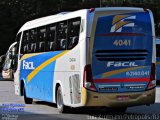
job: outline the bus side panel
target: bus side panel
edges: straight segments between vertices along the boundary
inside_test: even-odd
[[[54,89],[53,93],[56,93],[56,85],[58,85],[59,84],[62,90],[63,96],[63,101],[65,105],[74,107],[76,105],[80,104],[81,100],[80,91],[81,87],[80,76],[80,56],[79,58],[80,52],[80,48],[78,44],[76,47],[69,51],[63,56],[60,58],[56,60],[55,70],[54,79]],[[53,100],[55,103],[56,99],[56,94],[54,94]]]
[[[40,71],[37,74],[30,82],[29,84],[26,84],[26,88],[28,88],[27,91],[28,89],[27,93],[28,91],[28,96],[32,98],[35,98],[50,102],[53,102],[53,92],[52,94],[53,88],[53,80],[54,74],[53,70],[55,65],[55,62],[52,63],[45,67]]]
[[[56,58],[60,57],[61,53],[64,53],[59,51],[60,52],[54,52],[46,53],[31,55],[25,59],[24,60],[22,56],[21,69],[20,76],[22,81],[23,79],[25,82],[25,86],[27,98],[28,97],[43,100],[51,102],[53,102],[53,85],[54,71],[56,60]],[[28,56],[27,54],[26,56]]]

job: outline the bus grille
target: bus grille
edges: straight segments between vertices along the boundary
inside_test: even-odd
[[[137,60],[145,60],[148,54],[148,51],[146,50],[97,50],[95,53],[96,58],[100,61],[129,61],[134,60],[132,61]]]

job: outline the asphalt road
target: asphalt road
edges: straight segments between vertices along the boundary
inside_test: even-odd
[[[107,113],[105,109],[95,108],[80,108],[72,109],[67,113],[63,114],[59,114],[58,112],[55,104],[53,104],[41,101],[34,101],[34,103],[30,105],[25,105],[23,101],[23,97],[17,96],[14,93],[14,85],[13,81],[0,81],[0,120],[22,120],[20,119],[27,120],[54,120],[82,120],[89,119],[87,120],[104,119],[110,119],[119,120],[132,119],[132,120],[136,119],[143,120],[141,119],[149,120],[147,119],[153,120],[151,119],[159,120],[160,118],[160,86],[157,86],[156,99],[156,103],[152,105],[148,106],[144,106],[132,107],[127,109],[126,113],[113,114]],[[11,108],[11,109],[4,109],[6,108]],[[16,110],[20,110],[17,113]],[[13,110],[12,108],[16,108],[14,109]]]

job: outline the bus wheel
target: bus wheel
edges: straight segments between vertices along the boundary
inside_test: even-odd
[[[59,86],[57,90],[57,98],[56,96],[57,100],[56,98],[57,103],[57,107],[59,112],[61,113],[65,113],[66,112],[68,107],[63,104],[63,99],[61,87]]]
[[[25,104],[32,104],[33,100],[32,98],[28,98],[26,95],[25,86],[23,89],[24,96],[24,100]]]

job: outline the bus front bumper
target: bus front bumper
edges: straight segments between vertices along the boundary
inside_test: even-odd
[[[136,92],[120,93],[103,93],[93,92],[88,90],[84,88],[82,90],[82,102],[83,106],[98,106],[115,107],[128,107],[132,106],[145,105],[154,104],[155,102],[155,88],[147,91],[141,92]],[[121,98],[123,99],[120,99]]]

